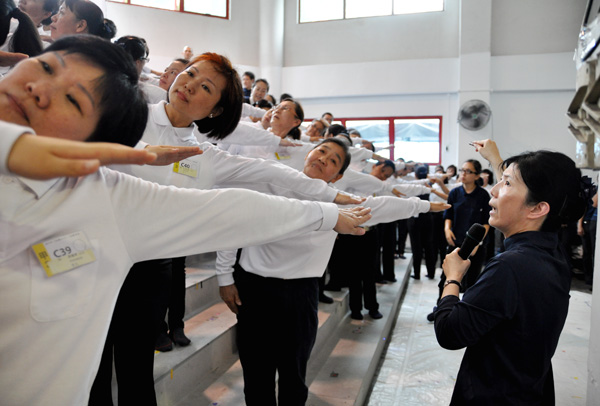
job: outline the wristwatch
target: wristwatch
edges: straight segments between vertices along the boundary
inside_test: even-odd
[[[462,286],[460,282],[456,280],[446,280],[444,284],[444,288],[450,284],[454,284],[457,285],[462,291]]]

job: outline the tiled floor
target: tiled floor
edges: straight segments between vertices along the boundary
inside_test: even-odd
[[[432,309],[438,294],[437,279],[410,280],[386,356],[382,364],[368,403],[369,406],[445,405],[449,404],[455,379],[464,350],[456,351],[443,350],[437,343],[433,329],[433,323],[426,321],[426,316]],[[591,309],[591,293],[580,280],[573,279],[569,312],[553,362],[556,392],[556,404],[563,406],[585,406],[587,378],[587,367],[588,345]],[[440,275],[442,269],[438,269],[436,275]]]

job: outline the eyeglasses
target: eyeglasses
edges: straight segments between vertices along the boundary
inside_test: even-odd
[[[461,169],[463,168],[457,170],[459,171],[457,172],[462,173],[466,173],[467,175],[472,174],[478,174],[477,172],[469,170],[470,169]]]

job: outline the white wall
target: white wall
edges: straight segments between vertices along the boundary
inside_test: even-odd
[[[258,41],[260,23],[258,1],[254,0],[231,1],[231,20],[223,19],[136,6],[106,2],[106,16],[114,21],[117,26],[117,37],[128,35],[135,35],[145,38],[150,48],[150,61],[149,65],[152,69],[162,71],[175,58],[181,57],[181,51],[185,45],[191,46],[195,53],[210,51],[226,55],[242,71],[247,69],[256,70],[259,65],[259,53],[260,45]]]

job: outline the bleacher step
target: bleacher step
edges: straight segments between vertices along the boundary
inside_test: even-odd
[[[407,283],[410,272],[411,256],[404,260],[396,260],[397,283],[378,286],[378,299],[384,318],[380,320],[373,320],[365,313],[365,321],[356,321],[349,318],[347,290],[327,293],[335,299],[334,304],[319,304],[319,329],[316,342],[307,371],[307,381],[310,386],[308,405],[322,406],[329,405],[359,405],[366,399],[378,364],[396,316],[402,293]],[[176,348],[171,352],[157,354],[155,361],[155,373],[157,397],[161,406],[224,405],[239,406],[244,404],[242,373],[235,344],[235,316],[224,304],[219,302],[186,321],[186,333],[192,340],[190,347]]]

